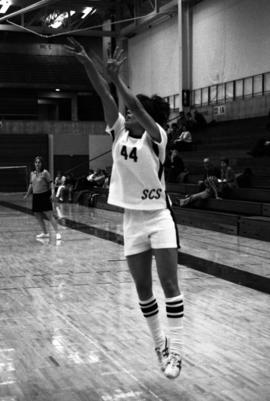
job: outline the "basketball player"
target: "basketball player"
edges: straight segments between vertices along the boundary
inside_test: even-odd
[[[54,196],[54,187],[49,173],[44,167],[43,157],[37,155],[34,161],[35,170],[31,172],[30,183],[26,195],[24,196],[25,200],[32,192],[32,210],[40,225],[42,230],[42,232],[36,236],[37,239],[48,238],[49,236],[46,226],[45,221],[46,217],[50,221],[56,233],[56,239],[59,240],[61,239],[61,235],[58,231],[58,225],[56,220],[53,215],[52,209],[52,200]]]
[[[122,51],[116,48],[113,57],[108,60],[106,67],[106,80],[99,71],[99,67],[94,60],[76,40],[69,38],[71,46],[67,46],[67,50],[73,53],[84,66],[93,86],[101,98],[108,129],[113,141],[112,149],[113,163],[109,192],[108,203],[124,208],[124,250],[130,271],[135,283],[139,299],[139,304],[147,322],[155,344],[155,349],[162,369],[168,378],[175,378],[180,374],[182,354],[182,336],[183,298],[178,287],[177,268],[177,233],[166,196],[163,167],[167,140],[167,134],[162,127],[166,125],[169,114],[169,106],[158,96],[148,97],[144,95],[134,96],[119,76],[119,69],[125,59]],[[168,322],[168,338],[164,333],[160,324],[158,304],[152,290],[152,255],[155,256],[158,274],[166,299],[166,307]],[[109,88],[107,78],[115,84],[128,110],[126,118],[120,113]]]

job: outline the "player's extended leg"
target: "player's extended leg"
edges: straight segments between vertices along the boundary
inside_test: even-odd
[[[168,354],[167,338],[165,336],[161,327],[159,316],[159,311],[157,302],[153,294],[152,287],[152,251],[149,250],[138,254],[127,256],[127,260],[130,271],[136,286],[139,299],[139,304],[147,323],[153,338],[155,346],[155,350],[157,354],[161,369],[164,370],[167,364]]]
[[[183,352],[183,335],[182,333],[184,308],[183,305],[183,297],[180,291],[178,283],[177,264],[177,248],[169,248],[167,249],[155,249],[155,254],[158,274],[166,299],[166,308],[168,324],[169,328],[170,350],[169,362],[165,370],[165,375],[169,378],[175,378],[180,374],[181,368],[181,363]]]
[[[59,240],[61,239],[61,235],[58,231],[58,224],[54,216],[53,217],[53,212],[51,211],[48,211],[44,212],[44,213],[52,225],[56,233],[56,239]]]
[[[48,235],[46,225],[44,220],[44,216],[42,212],[35,212],[34,214],[41,228],[42,232],[35,237],[39,238],[43,238],[48,237]]]

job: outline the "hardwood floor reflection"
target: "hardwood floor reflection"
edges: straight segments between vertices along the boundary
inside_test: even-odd
[[[78,222],[76,226],[62,225],[63,241],[56,241],[54,237],[40,242],[34,238],[39,229],[33,216],[24,211],[30,206],[18,196],[0,197],[0,288],[0,401],[173,401],[269,401],[270,389],[270,351],[269,294],[231,283],[179,264],[179,278],[185,297],[185,357],[180,378],[171,382],[159,371],[150,336],[140,311],[133,283],[127,270],[121,243],[121,216],[110,212],[92,210],[76,205],[62,205],[62,219]],[[268,253],[263,243],[253,245],[257,250],[253,263],[260,261],[261,274],[269,274],[267,268]],[[240,249],[239,264],[248,259],[248,269],[252,268],[252,247],[238,243]],[[166,322],[163,296],[154,268],[154,287],[161,311],[162,321]],[[182,241],[184,249],[199,236],[199,231],[193,231],[192,240],[187,228],[183,228]],[[100,237],[101,230],[118,233],[118,242]],[[223,247],[230,242],[230,237],[223,237]],[[243,256],[249,252],[249,258]]]

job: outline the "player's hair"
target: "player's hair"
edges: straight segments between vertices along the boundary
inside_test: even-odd
[[[170,113],[170,109],[169,105],[164,99],[157,95],[153,95],[152,97],[149,97],[143,94],[138,94],[137,97],[142,104],[145,109],[148,113],[157,123],[163,127],[165,127],[166,123],[167,123]]]
[[[44,164],[44,160],[42,156],[36,156],[34,160],[34,164],[38,159],[41,163],[41,171],[43,171],[45,169]]]

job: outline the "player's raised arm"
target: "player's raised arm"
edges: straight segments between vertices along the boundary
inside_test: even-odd
[[[101,99],[104,111],[106,123],[110,126],[113,126],[118,117],[118,108],[112,95],[110,91],[109,85],[105,78],[101,74],[98,70],[98,66],[94,61],[87,53],[85,49],[78,41],[73,38],[68,38],[69,46],[66,45],[65,48],[68,52],[72,54],[81,62],[85,69],[89,79],[91,83]]]
[[[161,138],[159,128],[154,120],[145,109],[137,97],[131,91],[126,85],[121,78],[119,74],[120,68],[123,63],[126,59],[123,55],[123,51],[117,47],[114,52],[113,57],[108,59],[107,64],[106,70],[109,77],[116,86],[120,93],[127,108],[134,114],[138,121],[141,125],[149,134],[154,141],[160,142]]]

